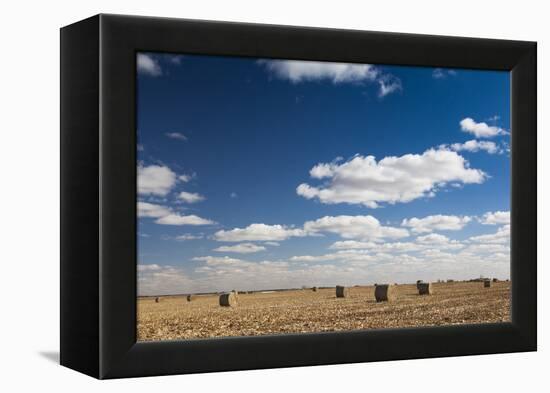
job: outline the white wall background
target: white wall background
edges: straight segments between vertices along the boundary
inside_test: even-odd
[[[543,225],[549,217],[549,210],[541,201],[548,198],[550,157],[544,155],[549,143],[544,134],[544,116],[549,114],[542,95],[550,90],[543,66],[549,64],[545,44],[550,43],[548,14],[543,1],[406,1],[282,1],[211,0],[189,1],[98,0],[88,1],[21,1],[1,3],[0,38],[0,245],[0,391],[46,390],[90,392],[100,388],[104,391],[148,392],[179,389],[188,392],[281,392],[308,391],[323,392],[352,389],[363,391],[429,388],[446,392],[481,391],[527,391],[548,384],[548,364],[550,357],[548,346],[548,312],[543,314],[543,305],[547,303],[549,291],[540,286],[549,278],[546,268],[539,263],[539,353],[533,353],[361,364],[109,381],[99,382],[57,365],[59,314],[58,298],[59,270],[59,27],[100,12],[357,29],[527,40],[538,40],[539,58],[539,261],[545,261],[549,257],[548,232]]]

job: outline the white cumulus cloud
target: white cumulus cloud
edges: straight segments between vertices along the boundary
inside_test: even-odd
[[[485,225],[495,225],[510,224],[510,211],[497,211],[493,212],[487,212],[480,218],[480,222]]]
[[[511,234],[510,229],[510,225],[505,225],[499,228],[498,228],[496,233],[490,234],[480,235],[468,238],[470,242],[478,243],[493,244],[498,244],[509,243]]]
[[[156,204],[145,202],[140,201],[137,203],[138,217],[146,217],[159,218],[171,214],[171,210],[164,206]]]
[[[310,177],[317,179],[328,179],[328,183],[318,186],[311,186],[304,182],[297,187],[297,194],[309,199],[318,199],[321,203],[330,204],[340,203],[361,204],[375,209],[383,201],[391,204],[409,202],[418,198],[434,196],[437,190],[443,187],[449,182],[471,184],[483,183],[487,176],[482,170],[470,168],[468,161],[455,152],[442,149],[430,149],[421,154],[408,154],[398,157],[392,156],[386,157],[377,162],[374,156],[365,156],[357,155],[344,163],[319,163],[310,170]]]
[[[215,222],[195,215],[181,215],[174,213],[158,218],[154,223],[165,225],[173,225],[177,226],[184,225],[210,225],[215,224]]]
[[[297,83],[311,81],[328,80],[335,84],[347,83],[374,82],[378,83],[379,87],[379,96],[381,97],[402,89],[401,82],[396,76],[382,73],[378,67],[368,64],[339,63],[333,62],[324,62],[293,60],[259,60],[258,64],[265,66],[267,70],[280,79],[287,80],[293,83]]]
[[[191,193],[183,191],[179,193],[178,197],[185,202],[190,203],[194,203],[202,201],[206,198],[205,197],[197,193]]]
[[[163,196],[167,195],[175,184],[176,182],[176,175],[169,167],[158,165],[152,165],[148,166],[138,166],[138,177],[137,181],[138,191],[139,194],[151,194]]]
[[[261,223],[255,223],[243,228],[235,228],[231,230],[220,230],[214,234],[214,239],[218,241],[231,242],[254,241],[280,241],[285,240],[291,237],[299,237],[307,235],[302,229],[293,228],[281,225],[269,225]]]
[[[463,132],[471,133],[477,137],[475,138],[488,138],[493,137],[499,135],[507,134],[507,131],[499,127],[494,126],[490,126],[484,122],[477,122],[473,119],[468,117],[460,120],[460,125]]]
[[[485,151],[490,154],[500,154],[504,152],[495,142],[489,141],[470,140],[463,143],[454,143],[449,146],[451,150],[456,151],[467,151],[472,152]]]
[[[418,218],[414,217],[409,219],[404,219],[401,224],[402,226],[411,228],[412,232],[417,233],[427,233],[436,230],[449,230],[453,231],[460,230],[468,223],[471,221],[471,217],[467,216],[441,215],[433,215],[422,218]]]
[[[227,252],[247,254],[250,253],[255,253],[267,249],[263,246],[261,246],[251,243],[242,243],[231,246],[221,246],[213,250],[219,252]]]
[[[369,215],[365,216],[354,216],[343,215],[339,216],[326,216],[313,221],[308,221],[304,223],[304,230],[308,233],[314,233],[327,232],[337,234],[343,238],[375,241],[385,239],[392,239],[405,237],[409,235],[407,229],[385,226],[381,225],[379,221],[374,217]]]

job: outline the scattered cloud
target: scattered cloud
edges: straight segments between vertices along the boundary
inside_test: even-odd
[[[501,154],[505,151],[499,147],[495,142],[489,141],[470,140],[463,143],[454,143],[448,146],[452,151],[467,151],[472,152],[485,151],[490,154]],[[442,147],[446,147],[444,144]]]
[[[205,197],[197,193],[191,193],[183,191],[179,193],[178,197],[182,200],[187,203],[196,203],[205,200]]]
[[[168,138],[175,139],[183,141],[187,141],[188,139],[184,134],[177,132],[167,132],[169,133],[165,133],[165,134]]]
[[[156,295],[181,294],[187,292],[196,285],[192,279],[185,273],[184,269],[168,265],[160,265],[156,264],[144,265],[138,264],[138,287],[139,295]]]
[[[487,225],[493,225],[510,224],[510,211],[496,211],[494,212],[488,212],[483,215],[479,220],[482,224]]]
[[[456,76],[457,72],[456,71],[451,69],[435,68],[432,72],[432,77],[435,79],[444,79],[448,77],[449,76]]]
[[[329,248],[330,249],[340,250],[359,249],[368,249],[373,248],[377,246],[377,243],[371,242],[367,242],[351,240],[348,240],[344,241],[338,241],[332,244]]]
[[[161,76],[162,74],[162,70],[160,65],[157,59],[153,55],[144,53],[137,53],[137,70],[139,74],[146,75],[154,77]]]
[[[257,245],[252,243],[242,243],[231,246],[220,246],[212,251],[223,252],[240,253],[244,254],[253,253],[266,250],[264,246]]]
[[[171,210],[164,206],[156,204],[146,202],[138,201],[137,206],[138,213],[138,217],[159,218],[171,214]]]
[[[336,84],[341,83],[345,83],[367,81],[375,81],[380,73],[375,66],[367,64],[359,64],[309,61],[291,60],[259,60],[258,64],[264,65],[272,74],[281,79],[285,79],[294,83],[298,83],[308,81],[329,80]]]
[[[178,177],[179,180],[184,183],[187,183],[196,177],[196,173],[191,173],[193,174],[183,174],[179,176]]]
[[[392,75],[384,75],[379,77],[377,81],[379,85],[379,89],[378,96],[381,98],[392,93],[402,90],[402,84],[400,79]]]
[[[160,165],[140,166],[139,164],[138,169],[138,177],[137,181],[138,191],[139,194],[150,194],[162,196],[166,196],[170,191],[176,182],[176,174],[168,167]]]
[[[254,241],[280,241],[285,240],[291,237],[299,237],[307,235],[304,230],[280,225],[269,225],[261,223],[255,223],[243,228],[237,228],[230,230],[220,230],[214,234],[214,239],[218,241],[231,242]]]
[[[357,155],[344,163],[319,163],[310,170],[310,176],[315,179],[328,179],[327,183],[317,187],[304,183],[300,184],[297,188],[297,194],[309,199],[318,199],[321,203],[330,204],[342,203],[359,204],[372,208],[378,207],[379,203],[386,202],[391,204],[409,202],[418,198],[435,196],[436,191],[449,183],[479,184],[484,182],[487,176],[482,170],[470,168],[468,161],[455,152],[442,149],[430,149],[421,154],[408,154],[398,157],[392,156],[386,157],[377,162],[374,156],[365,156]]]
[[[150,271],[157,271],[161,269],[161,266],[157,264],[138,264],[137,268],[139,272]]]
[[[175,65],[179,65],[185,57],[185,55],[181,55],[165,54],[166,59],[171,63]]]
[[[263,243],[266,245],[273,246],[280,246],[280,243],[272,241],[268,241]]]
[[[421,243],[426,244],[434,245],[447,243],[449,242],[449,238],[443,235],[435,233],[430,234],[417,237],[417,241]]]
[[[232,199],[238,198],[238,194],[235,192],[231,192],[230,194],[230,198],[234,198]]]
[[[490,244],[499,243],[510,243],[510,225],[505,225],[497,229],[497,233],[492,234],[480,235],[468,238],[469,242]]]
[[[439,215],[433,215],[422,218],[418,218],[414,217],[409,219],[404,219],[401,224],[402,226],[411,228],[413,233],[426,233],[438,230],[456,231],[462,229],[465,225],[471,221],[471,217],[467,216]]]
[[[495,126],[490,126],[484,122],[477,122],[473,119],[468,117],[460,120],[460,125],[463,132],[471,133],[477,138],[490,138],[499,135],[503,135],[508,133],[507,131],[499,127]]]
[[[185,234],[179,235],[175,237],[175,240],[181,241],[196,240],[204,238],[204,235],[202,234],[191,234],[187,233]]]
[[[195,215],[181,215],[174,213],[158,218],[154,223],[165,225],[173,225],[177,226],[184,225],[211,225],[216,224],[215,222]]]
[[[350,83],[361,83],[365,82],[378,83],[379,87],[379,97],[383,97],[391,93],[402,89],[401,82],[398,78],[392,75],[383,73],[378,67],[368,64],[341,63],[292,60],[259,60],[258,63],[266,68],[271,74],[280,79],[287,80],[294,84],[313,81],[328,80],[335,84]]]
[[[337,234],[343,238],[350,239],[355,239],[377,241],[385,239],[392,239],[405,237],[409,235],[407,229],[390,227],[381,225],[379,221],[374,217],[369,215],[365,216],[352,216],[343,215],[339,216],[326,216],[313,221],[308,221],[304,223],[304,230],[308,233],[314,233],[327,232]]]

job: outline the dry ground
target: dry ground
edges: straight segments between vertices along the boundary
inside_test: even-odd
[[[415,285],[400,285],[396,287],[397,299],[392,302],[376,303],[374,296],[374,286],[352,287],[348,298],[335,298],[335,288],[330,289],[285,291],[269,293],[239,294],[237,307],[219,307],[217,295],[197,296],[189,303],[184,296],[162,296],[157,304],[153,298],[138,298],[138,337],[139,341],[262,335],[283,333],[318,332],[369,329],[502,322],[510,321],[510,282],[493,283],[492,288],[483,288],[483,283],[434,283],[434,294],[430,296],[419,296]]]

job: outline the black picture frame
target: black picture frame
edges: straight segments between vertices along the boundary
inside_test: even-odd
[[[97,378],[112,378],[390,360],[528,351],[535,351],[537,347],[536,145],[536,43],[530,42],[310,28],[112,15],[102,14],[62,28],[61,35],[61,364]],[[441,67],[504,70],[511,71],[511,159],[512,175],[511,206],[511,249],[512,323],[393,329],[161,342],[136,342],[136,90],[135,55],[137,51],[201,54]]]

